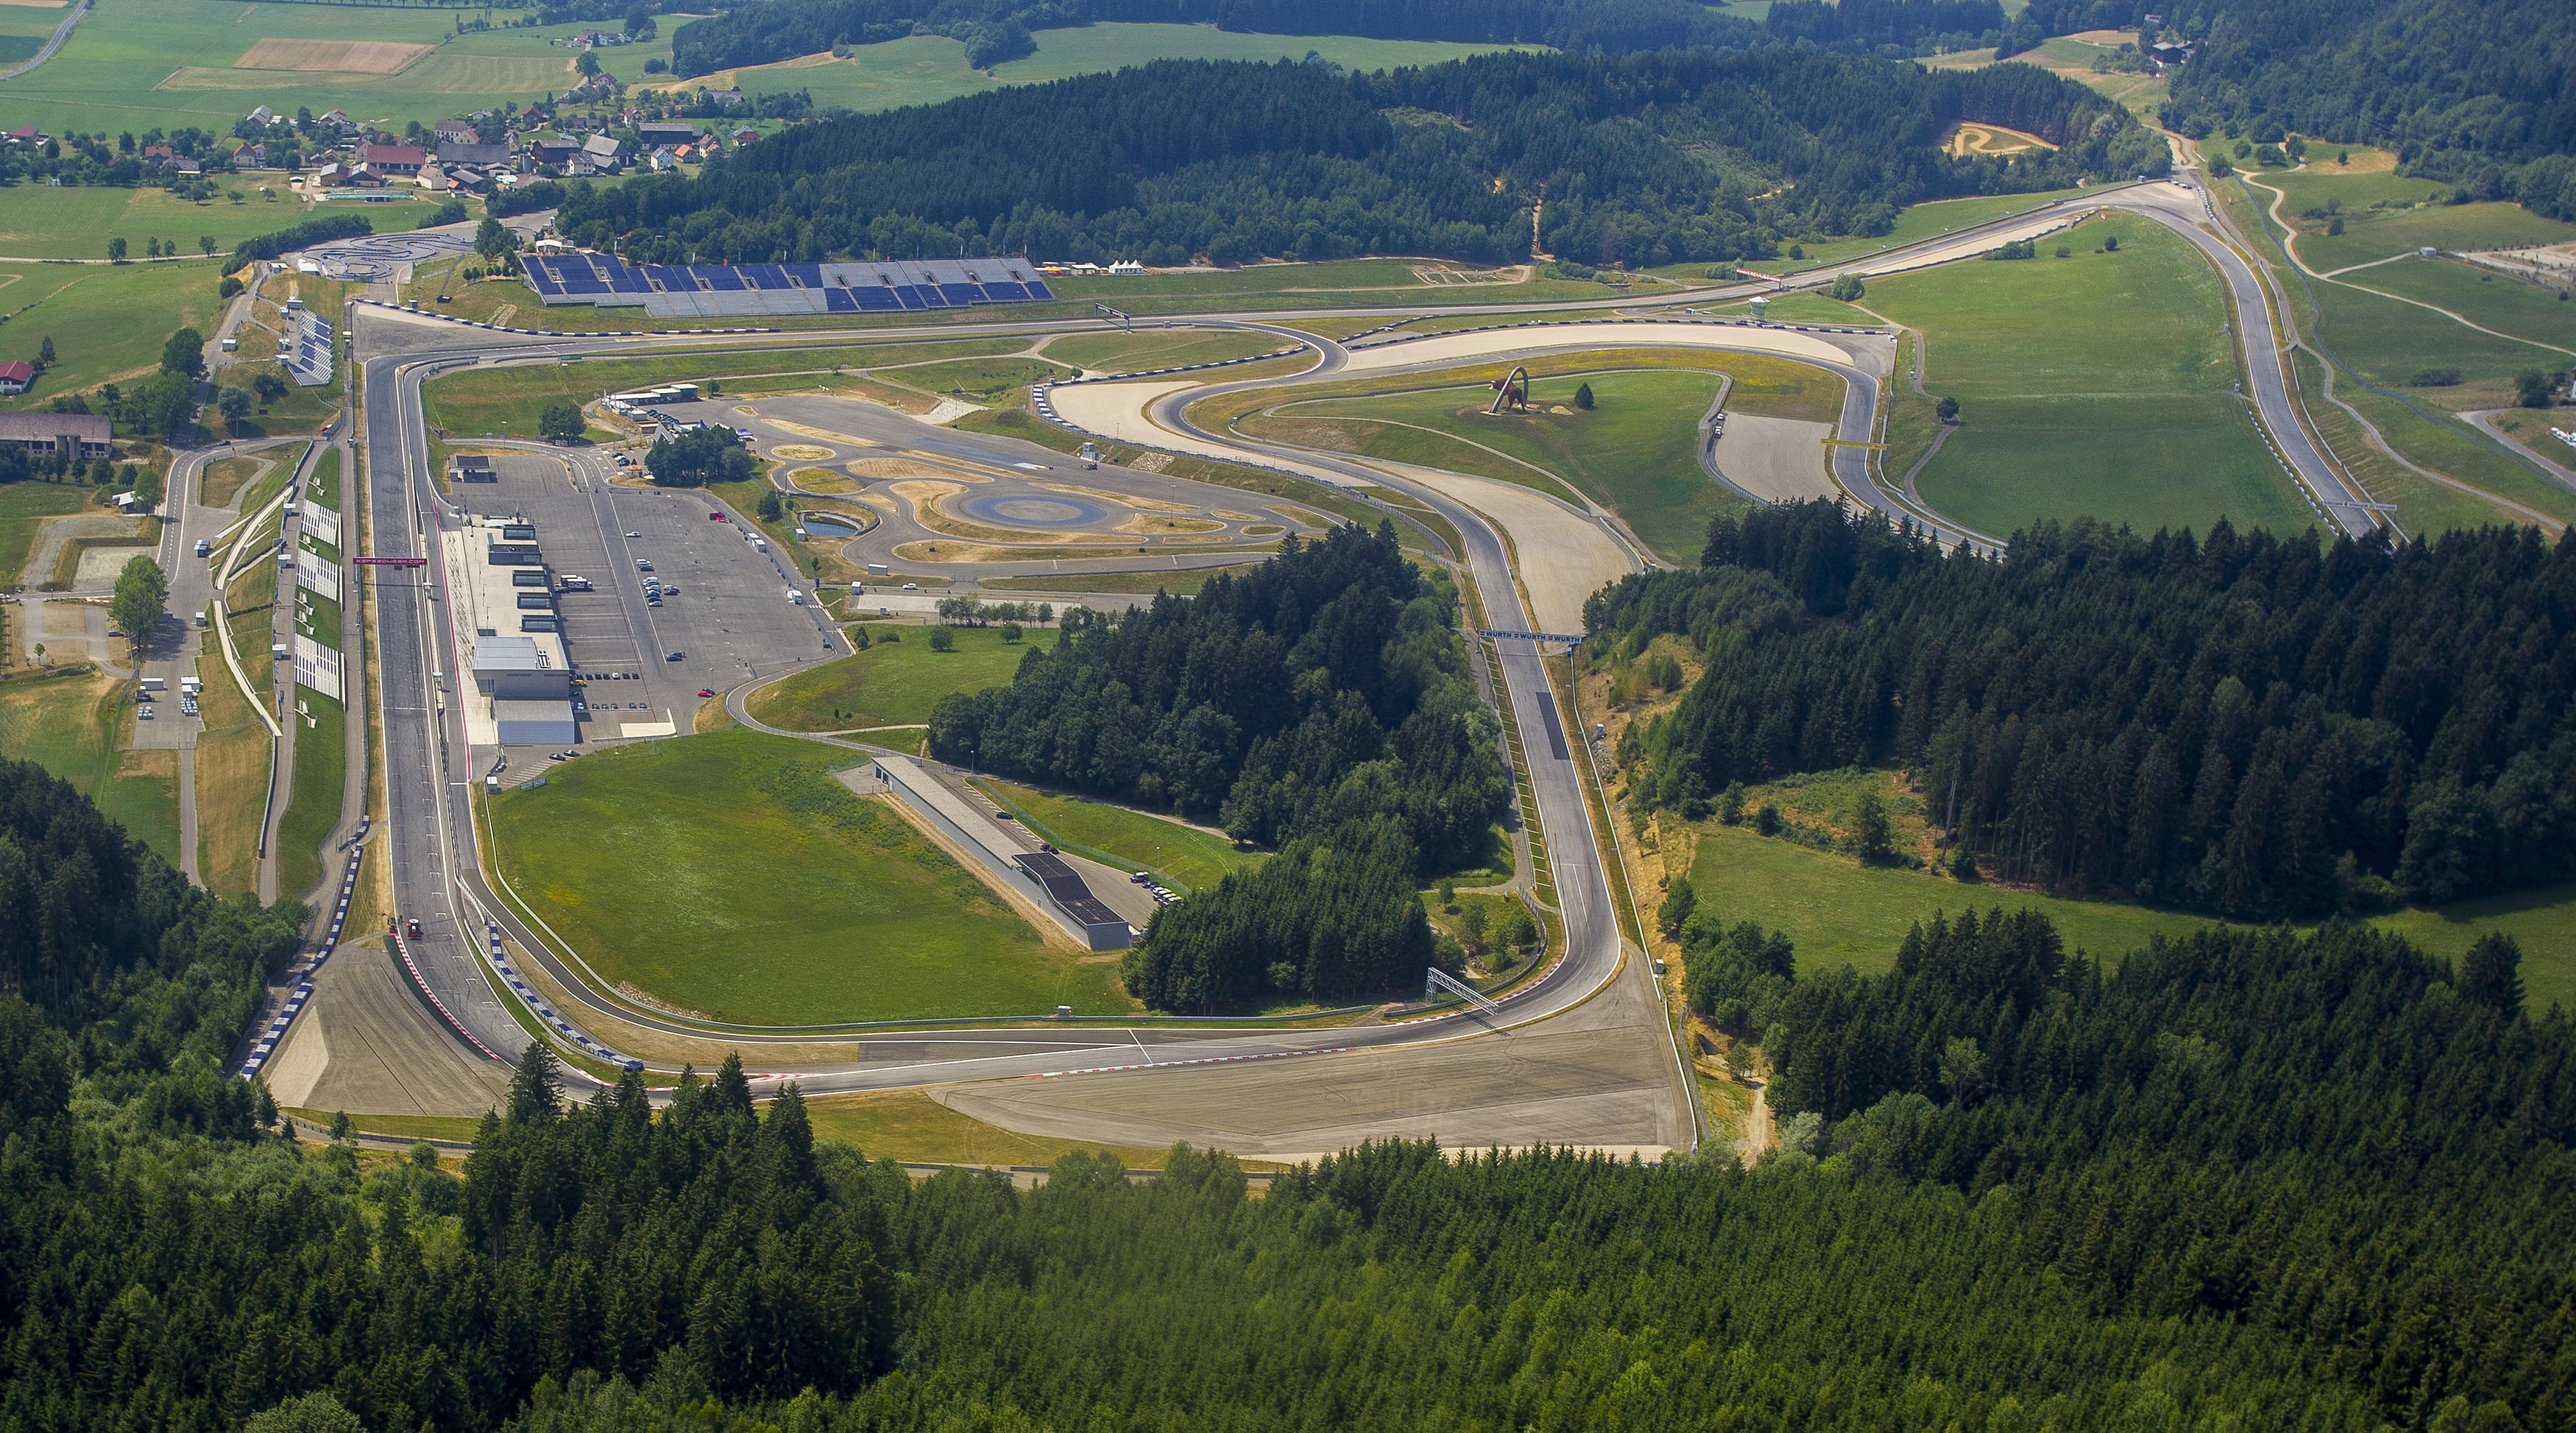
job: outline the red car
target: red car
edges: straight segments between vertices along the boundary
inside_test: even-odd
[[[710,520],[721,522],[727,521],[727,515],[721,512],[710,512],[709,516]]]
[[[711,689],[700,689],[696,694],[701,698],[712,698],[717,694]]]

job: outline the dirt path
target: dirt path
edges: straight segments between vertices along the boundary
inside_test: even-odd
[[[2349,266],[2329,273],[2316,270],[2297,253],[2298,230],[2282,216],[2281,207],[2286,201],[2286,192],[2241,175],[2240,179],[2248,188],[2258,189],[2272,197],[2266,209],[2267,217],[2282,230],[2282,249],[2300,271],[2310,277],[2434,312],[2475,331],[2507,341],[2545,349],[2576,358],[2576,350],[2493,329],[2477,323],[2454,311],[2432,303],[2341,279],[2334,276],[2374,265]],[[2402,254],[2391,259],[2410,257]]]

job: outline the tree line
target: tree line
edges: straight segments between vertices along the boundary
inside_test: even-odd
[[[261,1088],[215,1066],[294,943],[293,910],[206,897],[58,780],[0,762],[0,872],[9,987],[0,1008],[0,1418],[12,1427],[573,1433],[1214,1428],[1411,1429],[1694,1426],[2513,1430],[2576,1419],[2576,1374],[2565,1361],[2576,1052],[2564,1014],[2524,1015],[2514,947],[2491,939],[2455,967],[2363,930],[2214,932],[2097,962],[2028,913],[1937,918],[1908,935],[1884,975],[1797,970],[1786,943],[1743,925],[1717,935],[1761,965],[1780,1149],[1748,1171],[1722,1150],[1649,1165],[1547,1148],[1455,1158],[1427,1143],[1369,1144],[1280,1175],[1257,1200],[1233,1157],[1181,1147],[1143,1184],[1105,1157],[1067,1155],[1034,1192],[966,1170],[924,1179],[826,1138],[792,1086],[760,1110],[738,1059],[655,1100],[633,1076],[576,1100],[544,1048],[531,1046],[457,1171],[425,1145],[394,1161],[289,1145]],[[1687,917],[1695,983],[1717,913]]]
[[[1793,772],[1895,762],[1912,772],[1933,825],[2001,877],[2057,889],[2116,892],[2253,921],[2442,902],[2564,881],[2576,872],[2576,650],[2576,537],[2546,544],[2535,529],[2494,527],[2393,545],[2237,532],[2222,519],[2205,537],[2049,524],[2016,536],[2003,559],[1944,552],[1918,532],[1819,502],[1718,518],[1699,570],[1633,576],[1591,598],[1585,616],[1600,650],[1640,650],[1654,632],[1685,632],[1710,662],[1674,712],[1629,730],[1616,753],[1646,804],[1703,816],[1728,787]]]
[[[1532,201],[1544,191],[1545,248],[1587,266],[1771,258],[1794,236],[1886,232],[1901,205],[1949,195],[2034,191],[2169,167],[2163,142],[2092,91],[2025,65],[1945,72],[1799,47],[1747,53],[1602,56],[1509,53],[1390,73],[1336,77],[1312,65],[1175,61],[795,127],[689,175],[646,176],[612,188],[569,186],[556,221],[565,234],[643,262],[813,260],[860,254],[900,257],[1001,253],[1173,263],[1406,252],[1501,263],[1530,252]],[[1949,124],[1968,119],[2036,132],[2062,147],[2015,161],[1946,155],[1938,142]]]

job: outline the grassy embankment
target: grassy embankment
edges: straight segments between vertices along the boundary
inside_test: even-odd
[[[2222,514],[2242,528],[2299,531],[2317,520],[2268,450],[2231,387],[2239,378],[2222,288],[2214,272],[2179,238],[2142,219],[2100,219],[2042,241],[2036,260],[1967,263],[1871,282],[1863,305],[1929,335],[1925,388],[1963,404],[1962,423],[1919,477],[1923,499],[1961,522],[2001,537],[2042,518],[2068,520],[2087,515],[2145,530],[2187,527],[2204,531]],[[1898,445],[1884,455],[1889,479],[1901,477],[1922,448]],[[1899,407],[1930,408],[1899,372]]]
[[[2158,935],[2174,937],[2217,921],[2199,914],[2107,900],[2079,900],[1956,880],[1931,873],[1934,848],[1920,798],[1906,791],[1891,772],[1825,772],[1747,789],[1747,812],[1771,803],[1795,826],[1830,835],[1849,836],[1854,805],[1865,787],[1879,790],[1898,828],[1898,852],[1925,862],[1925,868],[1862,865],[1853,855],[1756,834],[1751,827],[1702,823],[1691,831],[1698,847],[1689,872],[1702,906],[1730,923],[1747,919],[1786,932],[1796,944],[1800,970],[1845,963],[1870,972],[1886,970],[1908,928],[1940,911],[2038,908],[2058,926],[2067,945],[2111,961]],[[2497,929],[2516,935],[2524,949],[2523,975],[2535,1012],[2554,1001],[2576,1006],[2576,889],[2562,887],[2429,910],[2411,909],[2368,918],[2434,953],[2456,958],[2481,934]],[[1665,840],[1676,839],[1677,823],[1666,821]]]
[[[667,1004],[738,1023],[815,1023],[924,1017],[1040,1015],[1061,1002],[1084,1014],[1117,1014],[1135,1007],[1118,988],[1115,962],[1052,949],[1008,905],[885,804],[853,796],[831,773],[855,755],[737,728],[604,752],[554,772],[539,790],[504,792],[489,803],[500,869],[521,898],[609,984],[637,986]],[[633,879],[640,861],[657,872],[650,883]]]
[[[205,686],[200,701],[205,724],[195,755],[200,880],[211,890],[224,893],[255,890],[259,824],[264,813],[272,740],[269,730],[242,694],[220,652],[215,634],[208,631],[196,669]],[[262,696],[271,690],[270,610],[275,588],[275,564],[257,561],[224,599],[224,620],[231,625],[244,670]],[[261,485],[277,480],[273,473]]]
[[[346,768],[346,704],[300,685],[295,693],[295,742],[292,795],[279,826],[279,893],[286,898],[299,898],[321,880],[326,864],[319,849],[340,820]],[[339,601],[298,591],[296,632],[336,651],[341,647],[342,609]],[[330,447],[317,459],[305,492],[307,502],[342,511],[344,533],[355,533],[354,515],[340,505],[340,452]],[[359,679],[352,662],[343,671],[344,690]],[[340,555],[317,543],[306,543],[336,562]]]
[[[1129,871],[1146,869],[1183,894],[1212,886],[1229,872],[1258,864],[1267,854],[1238,848],[1230,839],[1150,814],[1074,795],[1055,795],[994,778],[981,778],[975,783],[1011,811],[1034,833],[1063,849]]]
[[[977,690],[1009,683],[1023,655],[1034,646],[1051,646],[1055,638],[1050,629],[1032,629],[1032,637],[1017,644],[1005,643],[999,627],[952,629],[956,650],[944,653],[931,650],[927,627],[878,626],[870,649],[804,670],[753,695],[748,708],[756,719],[787,730],[825,732],[926,723],[938,699],[952,692]]]
[[[834,390],[837,369],[857,369],[1010,353],[1026,346],[1026,340],[995,340],[869,344],[515,366],[467,371],[437,378],[423,387],[423,407],[430,424],[451,438],[507,436],[535,440],[542,409],[557,403],[587,404],[602,395],[678,382],[721,383],[722,397],[696,405],[711,421],[726,411],[726,400],[777,392]],[[593,437],[613,436],[594,429]]]
[[[1042,351],[1043,356],[1095,375],[1134,372],[1253,357],[1274,352],[1286,345],[1271,335],[1186,328],[1148,329],[1132,333],[1079,334],[1050,340]]]

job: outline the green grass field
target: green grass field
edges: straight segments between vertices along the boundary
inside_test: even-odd
[[[182,325],[209,331],[220,307],[216,297],[218,263],[195,260],[172,264],[90,265],[0,264],[0,314],[11,315],[0,331],[0,347],[8,357],[33,356],[43,336],[54,338],[59,361],[25,394],[0,400],[0,410],[48,409],[55,395],[88,391],[107,381],[126,381],[156,373],[163,344]],[[20,188],[1,192],[13,197],[36,191]]]
[[[1311,51],[1334,64],[1361,71],[1423,66],[1514,47],[1347,37],[1234,33],[1208,25],[1097,23],[1088,26],[1035,31],[1036,53],[995,67],[993,73],[1007,83],[1033,83],[1133,66],[1164,58],[1266,61],[1301,58]]]
[[[67,677],[0,683],[0,752],[16,759],[33,761],[95,800],[104,814],[177,867],[181,862],[176,752],[122,752],[135,718],[123,686],[102,678]],[[28,609],[14,606],[9,613],[12,640],[19,640],[16,626]]]
[[[1916,870],[1863,867],[1855,859],[1753,834],[1749,827],[1705,826],[1690,875],[1702,906],[1731,923],[1744,919],[1787,933],[1796,945],[1800,970],[1845,963],[1870,973],[1887,971],[1908,928],[1940,911],[2037,908],[2055,922],[2069,950],[2082,948],[2097,958],[2114,960],[2159,934],[2173,937],[2218,921],[2194,914],[2105,901],[2073,900],[1958,881]],[[2403,934],[2429,952],[2455,958],[2490,929],[2513,933],[2524,947],[2523,977],[2534,1012],[2554,1002],[2576,1006],[2576,888],[2561,887],[2434,910],[2405,910],[2368,922]]]
[[[28,560],[45,517],[75,513],[88,506],[97,489],[28,480],[0,487],[0,590],[14,590],[22,584],[21,566]],[[33,574],[32,581],[45,581],[51,574]]]
[[[965,359],[878,370],[878,378],[934,393],[957,396],[986,403],[1009,402],[1022,397],[1031,384],[1070,376],[1070,366],[1018,357]]]
[[[2372,211],[2345,198],[2346,232],[2339,236],[2305,235],[2298,244],[2300,257],[2320,272],[2410,252],[2424,246],[2457,251],[2542,245],[2576,240],[2576,225],[2548,219],[2510,203],[2497,202]],[[2282,207],[2293,218],[2347,186],[2364,187],[2385,183],[2384,177],[2320,178],[2301,183],[2303,176],[2284,174],[2265,179],[2292,197]]]
[[[2223,513],[2239,526],[2301,531],[2316,521],[2229,391],[2238,374],[2219,280],[2182,240],[2151,224],[2117,219],[2093,221],[2057,237],[2075,256],[2014,262],[1971,261],[1871,283],[1866,305],[1929,335],[1928,390],[1960,399],[1964,423],[1920,476],[1925,500],[1964,523],[2002,537],[2042,517],[2092,516],[2146,530],[2186,526],[2203,532]],[[2094,252],[2112,234],[2122,241],[2118,253]]]
[[[930,649],[928,628],[879,625],[874,629],[879,638],[869,650],[822,664],[754,693],[749,708],[754,717],[773,726],[797,731],[833,731],[926,722],[938,699],[954,691],[973,691],[1010,682],[1024,653],[1034,645],[1051,645],[1054,636],[1042,629],[1020,644],[1005,644],[999,627],[954,629],[956,650],[944,654]],[[881,640],[887,634],[900,632],[900,643]]]
[[[1696,462],[1697,420],[1718,390],[1717,374],[1696,369],[1561,375],[1532,382],[1533,414],[1487,417],[1483,411],[1492,396],[1479,386],[1296,405],[1281,417],[1375,419],[1340,425],[1375,455],[1470,472],[1566,495],[1523,463],[1533,464],[1620,513],[1642,540],[1672,562],[1695,561],[1711,518],[1743,503],[1703,475]],[[1598,405],[1589,413],[1570,410],[1577,386],[1589,382]]]
[[[1226,873],[1259,863],[1263,854],[1238,849],[1230,840],[1146,813],[1075,796],[1052,795],[997,779],[983,778],[976,783],[1015,812],[1032,831],[1060,847],[1128,870],[1147,869],[1184,894],[1215,885]]]
[[[239,204],[221,196],[203,203],[181,199],[161,189],[139,188],[18,186],[10,190],[7,203],[0,206],[0,254],[13,258],[104,258],[110,238],[125,238],[134,257],[144,255],[149,239],[175,242],[183,254],[198,255],[200,236],[215,239],[218,253],[228,253],[244,239],[292,226],[308,213],[305,206],[288,198],[264,199],[259,192],[262,185],[284,194],[282,175],[231,175],[216,177],[225,190],[238,189],[246,196]]]
[[[2512,376],[2527,369],[2566,367],[2570,357],[2553,349],[2485,334],[2433,311],[2378,294],[2333,284],[2315,284],[2320,314],[2315,336],[2340,359],[2382,386],[2404,389],[2431,407],[2497,406],[2508,401]],[[2458,387],[2426,390],[2410,389],[2409,379],[2424,368],[2459,368],[2464,382]],[[2383,270],[2367,270],[2350,277],[2367,284]],[[2392,269],[2416,268],[2412,263],[2388,266]],[[2294,285],[2294,291],[2302,301],[2306,293]]]
[[[789,1024],[927,1017],[1039,1015],[1062,1003],[1084,1014],[1116,1014],[1135,1007],[1118,989],[1116,965],[1051,950],[1009,906],[885,804],[855,797],[830,773],[854,754],[739,729],[611,750],[551,773],[544,789],[503,793],[489,802],[498,863],[517,893],[609,983],[630,982],[673,1004],[727,1021]]]
[[[1045,346],[1042,357],[1096,373],[1130,372],[1259,356],[1284,346],[1266,334],[1212,332],[1202,329],[1177,328],[1128,333],[1083,334],[1054,339]]]
[[[2532,341],[2532,346],[2505,345],[2506,350],[2528,354],[2528,366],[2562,366],[2576,354],[2576,298],[2561,297],[2566,291],[2525,282],[2456,260],[2402,261],[2352,273],[2342,281],[2440,307],[2487,328]]]

